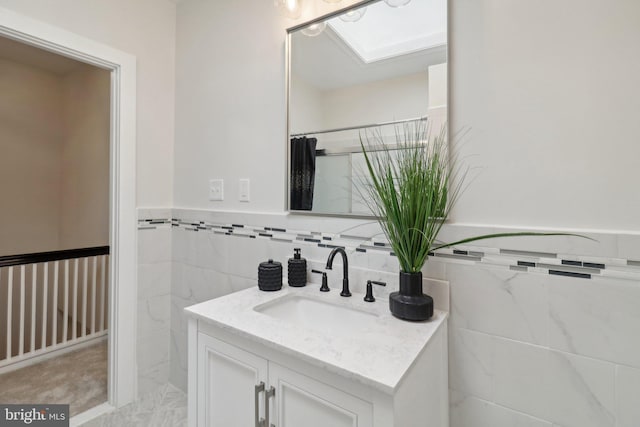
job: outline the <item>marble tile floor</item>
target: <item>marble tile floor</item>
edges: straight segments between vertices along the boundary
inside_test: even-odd
[[[187,427],[187,397],[185,393],[172,385],[168,383],[157,390],[142,397],[135,402],[91,420],[80,425],[83,427]]]
[[[96,344],[26,367],[0,375],[0,403],[7,404],[29,403],[34,404],[69,404],[71,417],[107,401],[107,341],[105,340]]]

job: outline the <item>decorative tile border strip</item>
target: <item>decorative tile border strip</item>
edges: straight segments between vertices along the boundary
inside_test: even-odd
[[[149,229],[155,229],[160,227],[164,225],[169,226],[173,223],[170,219],[138,219],[138,230]]]
[[[545,252],[526,251],[485,247],[462,246],[454,249],[443,249],[429,255],[434,259],[445,262],[459,262],[467,264],[480,264],[501,267],[515,271],[526,272],[533,272],[558,276],[587,279],[594,277],[604,277],[636,281],[640,281],[640,261],[612,258],[601,259],[596,257],[586,257]],[[179,228],[195,232],[210,232],[215,234],[255,239],[267,239],[279,242],[313,245],[324,248],[332,248],[341,247],[355,252],[385,254],[395,256],[388,242],[382,241],[378,238],[369,239],[365,237],[342,234],[295,230],[272,227],[266,227],[242,224],[224,224],[201,221],[185,221],[178,218],[138,219],[138,230],[148,230],[162,228]]]

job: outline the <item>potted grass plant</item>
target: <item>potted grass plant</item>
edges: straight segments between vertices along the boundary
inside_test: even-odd
[[[454,157],[450,159],[448,148],[446,126],[436,135],[430,137],[430,126],[421,121],[395,128],[395,144],[389,144],[379,128],[362,136],[360,140],[368,174],[359,187],[362,199],[379,223],[400,264],[399,290],[390,294],[389,302],[391,314],[401,319],[418,321],[430,319],[433,314],[433,299],[422,291],[422,269],[430,254],[437,250],[489,238],[520,236],[572,235],[567,233],[542,233],[526,232],[491,234],[472,237],[449,243],[438,243],[437,237],[461,192],[467,170],[459,171]]]

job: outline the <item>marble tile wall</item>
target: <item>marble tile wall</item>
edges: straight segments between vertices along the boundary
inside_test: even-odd
[[[451,427],[470,427],[469,420],[482,420],[495,427],[518,425],[570,427],[640,426],[640,381],[640,280],[603,277],[584,278],[556,276],[532,272],[510,271],[490,266],[447,264],[445,276],[451,284],[450,357]],[[515,412],[519,421],[499,422],[493,421],[497,415],[511,420]]]
[[[141,224],[138,228],[138,243],[137,342],[138,392],[139,396],[146,395],[167,384],[170,370],[169,359],[172,256],[171,238],[172,234],[170,222]],[[170,217],[170,210],[152,210],[154,218]],[[138,214],[145,215],[145,211]]]
[[[170,381],[182,389],[186,389],[187,355],[187,320],[183,313],[184,307],[249,287],[257,285],[257,272],[259,263],[272,259],[282,263],[286,282],[287,261],[292,255],[296,247],[301,248],[303,257],[307,259],[308,270],[314,269],[325,270],[326,260],[332,248],[327,246],[318,246],[316,239],[309,238],[295,239],[296,232],[287,228],[288,238],[255,235],[255,239],[247,236],[253,231],[246,223],[232,232],[222,227],[230,227],[237,222],[222,222],[224,217],[201,222],[184,216],[191,214],[182,211],[180,221],[173,221],[172,245],[174,260],[172,267],[171,312]],[[359,252],[353,247],[348,247],[351,291],[363,293],[367,280],[375,280],[389,283],[387,287],[376,287],[374,294],[383,304],[387,294],[397,288],[398,264],[388,251]],[[448,310],[448,285],[440,280],[425,280],[424,287],[434,296],[437,308]],[[329,285],[334,291],[341,288],[342,278],[341,260],[337,257],[333,271],[328,271]],[[308,286],[320,287],[321,276],[308,273]],[[268,226],[282,230],[286,223]],[[213,228],[211,224],[224,224]]]
[[[425,281],[425,288],[442,308],[450,308],[450,394],[452,427],[483,426],[627,427],[640,425],[640,296],[640,236],[631,234],[589,233],[595,241],[566,237],[499,239],[483,242],[484,246],[462,247],[433,255],[424,270],[425,276],[440,280]],[[398,263],[379,237],[376,225],[360,221],[270,214],[241,214],[175,209],[162,215],[155,211],[141,213],[141,239],[145,232],[157,233],[156,243],[141,251],[141,265],[150,270],[140,278],[170,274],[169,297],[170,303],[168,365],[170,382],[184,390],[186,386],[186,324],[182,311],[185,306],[257,284],[257,264],[270,258],[285,263],[296,247],[300,247],[311,268],[323,269],[331,245],[345,246],[349,254],[352,288],[360,292],[368,279],[386,280],[390,286],[376,290],[381,298],[397,287]],[[442,231],[443,241],[474,235],[504,231],[495,227],[448,226]],[[339,288],[341,269],[329,272],[330,286]],[[160,281],[153,291],[163,296],[168,283]],[[147,376],[161,380],[166,371]],[[156,330],[166,332],[163,322]],[[319,284],[319,276],[308,277]],[[154,225],[152,219],[165,220]]]

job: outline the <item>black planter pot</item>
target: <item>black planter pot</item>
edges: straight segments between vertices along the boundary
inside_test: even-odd
[[[422,272],[410,273],[400,272],[399,283],[399,292],[394,292],[390,294],[389,303],[391,313],[396,317],[404,320],[421,321],[430,319],[433,315],[433,299],[422,292]]]

